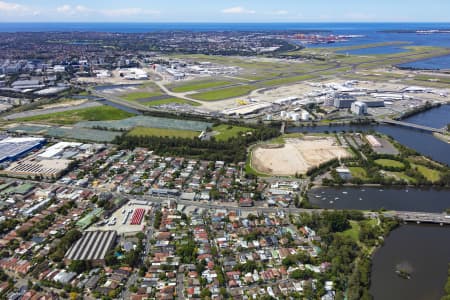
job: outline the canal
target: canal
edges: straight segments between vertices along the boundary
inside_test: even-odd
[[[447,277],[448,263],[450,263],[450,227],[444,227],[429,225],[403,225],[396,229],[387,237],[383,246],[375,252],[373,259],[370,291],[375,300],[396,300],[400,299],[417,300],[438,300],[444,295],[444,288]],[[398,265],[410,269],[411,278],[409,280],[401,278],[395,272]]]

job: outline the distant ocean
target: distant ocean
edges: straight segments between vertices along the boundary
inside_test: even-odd
[[[162,31],[172,31],[176,30],[185,31],[285,31],[307,31],[319,34],[352,35],[362,35],[363,37],[350,39],[348,42],[320,45],[314,45],[311,47],[331,47],[350,46],[363,44],[389,42],[394,41],[404,41],[409,42],[413,45],[424,46],[431,46],[450,47],[450,33],[421,34],[411,33],[389,33],[383,32],[388,30],[393,31],[406,30],[413,31],[417,30],[450,29],[450,23],[0,23],[0,32],[47,32],[64,31],[126,33],[140,33]],[[447,56],[445,66],[440,66],[447,69],[449,60]],[[437,61],[431,61],[432,67]]]

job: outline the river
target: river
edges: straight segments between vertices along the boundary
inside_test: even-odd
[[[399,228],[394,230],[386,239],[384,245],[374,253],[371,280],[371,287],[370,291],[375,300],[397,300],[401,299],[416,300],[438,300],[444,295],[444,287],[447,277],[448,263],[450,263],[450,227],[442,227],[431,225],[404,225]],[[412,268],[411,279],[408,280],[400,278],[395,272],[396,266],[399,264],[406,265]]]
[[[376,210],[383,209],[401,211],[406,211],[429,212],[440,213],[450,208],[450,190],[437,190],[433,189],[425,190],[406,187],[398,188],[387,188],[383,187],[379,188],[371,187],[345,187],[341,188],[322,188],[312,189],[309,193],[309,200],[312,205],[328,209],[345,209],[368,210]]]
[[[443,128],[450,124],[450,105],[449,104],[445,105],[442,105],[436,108],[431,109],[408,118],[403,120],[403,121],[416,124],[421,125],[427,126],[435,128]]]
[[[386,238],[384,246],[377,250],[373,259],[370,291],[375,300],[395,300],[399,299],[418,300],[438,300],[444,295],[444,287],[447,277],[448,263],[450,263],[450,226],[442,227],[431,225],[414,225],[408,224],[396,229]],[[418,189],[407,187],[396,188],[376,187],[345,187],[341,188],[323,188],[313,189],[308,193],[311,204],[324,208],[339,209],[377,210],[383,208],[390,210],[406,211],[443,212],[450,207],[450,190]],[[377,126],[346,126],[295,128],[290,128],[288,132],[308,131],[312,132],[361,130],[365,131],[374,130],[391,136],[399,142],[437,161],[450,165],[450,145],[438,140],[426,132],[402,127],[386,125]],[[450,105],[444,105],[405,119],[407,122],[439,128],[443,127],[450,122]],[[407,280],[401,278],[394,272],[398,263],[412,267],[411,279]]]

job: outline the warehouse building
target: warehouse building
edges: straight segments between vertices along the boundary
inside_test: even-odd
[[[66,264],[70,264],[71,261],[80,260],[85,261],[89,261],[95,266],[99,266],[104,265],[105,261],[105,257],[108,251],[113,248],[116,240],[117,235],[117,231],[90,231],[88,232],[84,232],[83,236],[74,244],[72,246],[67,252],[64,259]]]
[[[367,104],[363,102],[359,101],[357,101],[351,104],[351,109],[352,113],[357,114],[355,115],[361,116],[367,114]]]
[[[43,138],[16,138],[8,137],[0,141],[0,163],[7,161],[14,161],[34,150],[39,149],[45,144],[46,140]]]
[[[50,179],[58,178],[66,169],[70,166],[71,160],[63,159],[44,159],[29,158],[16,162],[14,162],[8,167],[0,173],[13,177],[19,177],[23,178],[28,177],[42,176],[43,178]]]
[[[335,96],[334,101],[334,106],[337,108],[341,109],[350,108],[352,104],[353,103],[357,100],[356,99],[354,96],[346,94],[339,94]]]

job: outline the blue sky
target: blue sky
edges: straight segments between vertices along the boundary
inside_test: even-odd
[[[450,1],[445,0],[310,0],[209,0],[89,0],[76,1],[72,0],[0,0],[0,22],[55,22],[59,21],[72,22],[450,22]]]

